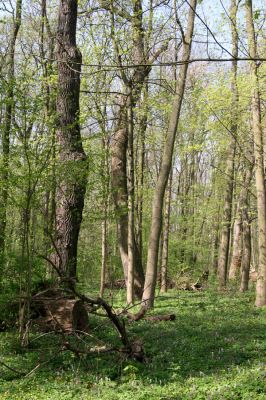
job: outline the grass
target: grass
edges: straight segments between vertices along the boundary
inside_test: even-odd
[[[127,327],[131,337],[141,338],[145,346],[146,359],[144,364],[123,359],[119,355],[111,354],[94,358],[86,356],[78,359],[68,352],[58,352],[60,337],[47,335],[35,340],[27,351],[19,348],[16,334],[11,332],[0,334],[0,352],[2,361],[19,370],[29,370],[35,366],[41,357],[42,361],[51,360],[28,378],[18,378],[15,373],[0,366],[0,400],[67,399],[92,400],[96,399],[109,400],[167,400],[208,399],[212,400],[227,399],[243,399],[247,400],[266,399],[266,309],[254,309],[253,293],[241,294],[232,292],[221,294],[210,291],[204,292],[172,292],[157,299],[154,313],[176,313],[176,321],[151,323],[146,321],[131,324]],[[94,317],[91,321],[91,330],[92,334],[111,344],[117,343],[116,335],[107,323]]]

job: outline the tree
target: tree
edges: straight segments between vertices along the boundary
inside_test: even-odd
[[[148,250],[146,273],[142,301],[146,308],[153,308],[157,274],[157,269],[159,242],[162,226],[162,216],[164,196],[166,187],[171,169],[173,152],[178,125],[181,108],[185,87],[188,66],[188,62],[190,57],[191,48],[194,26],[195,12],[197,1],[195,0],[191,0],[189,3],[189,13],[188,18],[187,31],[183,38],[183,46],[182,59],[184,63],[180,68],[174,99],[164,146],[160,170],[153,199],[152,209],[151,224],[149,239]]]
[[[260,95],[258,73],[258,64],[255,60],[250,62],[250,69],[252,82],[251,103],[251,120],[254,144],[255,170],[255,175],[257,199],[258,231],[259,260],[257,284],[256,287],[256,297],[255,306],[260,307],[266,305],[266,200],[264,167],[263,138],[261,122],[261,112]],[[246,16],[246,24],[248,36],[249,54],[252,59],[256,59],[257,55],[257,47],[254,28],[252,2],[251,0],[246,0],[245,4]]]
[[[231,72],[232,76],[231,81],[231,91],[232,95],[231,106],[230,137],[227,153],[226,170],[225,169],[226,181],[222,226],[220,241],[218,264],[218,271],[217,269],[219,285],[221,289],[225,287],[227,279],[229,256],[230,239],[231,233],[232,211],[232,204],[234,184],[234,168],[236,145],[238,110],[238,100],[237,77],[238,38],[237,25],[237,1],[231,0],[230,19],[232,42],[232,53],[233,59]]]
[[[76,43],[77,8],[78,4],[77,0],[60,0],[57,36],[57,47],[58,81],[56,107],[58,122],[56,134],[59,146],[59,168],[64,178],[58,182],[57,191],[56,226],[56,237],[55,244],[54,263],[62,275],[73,280],[76,280],[77,251],[79,232],[82,219],[82,213],[84,205],[84,199],[86,188],[86,157],[83,149],[80,131],[79,114],[80,78],[82,57]]]
[[[5,242],[5,236],[7,213],[8,189],[9,184],[8,180],[9,176],[10,139],[12,125],[12,121],[14,109],[14,98],[15,76],[15,53],[16,43],[21,23],[22,4],[22,0],[16,0],[16,8],[15,15],[13,15],[13,25],[11,29],[9,48],[6,61],[7,63],[7,72],[6,101],[4,125],[2,135],[3,165],[1,175],[1,189],[0,196],[1,200],[0,215],[0,257],[2,258],[4,252]]]

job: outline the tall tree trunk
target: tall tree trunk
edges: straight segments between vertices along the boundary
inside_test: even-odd
[[[188,65],[186,61],[180,68],[176,90],[165,142],[160,170],[158,179],[154,195],[152,207],[151,227],[148,248],[147,266],[146,271],[144,289],[142,300],[146,308],[153,308],[157,274],[157,269],[159,242],[162,225],[162,215],[164,196],[166,187],[172,164],[172,158],[177,130],[181,108],[185,87]],[[190,57],[192,39],[194,26],[195,10],[197,4],[197,0],[190,0],[189,5],[190,5],[187,30],[184,38],[182,60],[188,61]]]
[[[73,283],[76,278],[77,252],[78,240],[82,216],[86,186],[86,157],[83,149],[80,131],[79,116],[80,76],[82,58],[81,54],[76,45],[77,0],[60,0],[57,39],[58,84],[56,107],[58,120],[58,125],[56,133],[59,144],[60,162],[61,173],[64,177],[57,187],[56,228],[56,242],[55,263],[61,274],[68,279],[72,279]]]
[[[168,261],[168,252],[169,238],[170,216],[171,205],[172,183],[172,179],[173,171],[171,171],[170,175],[169,180],[166,198],[165,205],[164,223],[163,230],[162,240],[163,242],[162,252],[161,275],[161,287],[160,289],[162,293],[168,292],[167,291],[167,283]]]
[[[14,110],[14,93],[15,73],[14,69],[15,63],[15,48],[18,34],[21,24],[22,0],[16,0],[16,8],[10,40],[8,53],[6,58],[7,68],[7,77],[6,102],[4,123],[2,135],[2,143],[3,165],[1,169],[1,185],[0,198],[1,202],[0,209],[0,259],[3,256],[5,244],[5,236],[7,213],[8,189],[9,168],[10,146],[10,138],[12,121]]]
[[[237,69],[238,43],[237,24],[236,26],[237,7],[236,0],[231,0],[230,15],[232,42],[232,54],[234,59],[232,63],[232,69],[231,92],[232,96],[231,105],[231,115],[230,140],[227,152],[227,159],[225,172],[226,178],[226,183],[224,203],[223,217],[218,260],[218,268],[217,272],[218,274],[219,288],[221,289],[226,286],[229,257],[229,251],[231,230],[232,214],[232,206],[234,183],[234,164],[236,143],[238,107]]]
[[[130,100],[130,104],[128,108],[128,271],[127,294],[127,304],[129,305],[134,303],[134,284],[135,250],[136,243],[135,245],[134,218],[134,159],[133,136],[133,115],[132,102],[131,98],[132,94],[129,94]]]
[[[128,256],[128,228],[129,224],[128,217],[128,198],[127,175],[127,153],[129,126],[129,121],[126,109],[130,108],[133,110],[140,98],[144,83],[151,70],[151,66],[142,66],[142,64],[149,64],[145,53],[144,44],[143,16],[141,0],[134,0],[133,5],[133,15],[128,17],[132,25],[133,48],[133,63],[139,66],[133,70],[130,84],[122,68],[120,68],[121,77],[128,91],[133,96],[121,96],[115,131],[111,146],[111,174],[114,202],[118,218],[118,243],[126,284],[128,280],[128,267],[129,263]],[[141,298],[144,282],[144,274],[143,270],[140,250],[134,234],[133,240],[134,254],[134,291],[137,297]],[[112,35],[118,66],[122,67],[119,49],[114,30],[114,7],[111,6],[112,28]],[[106,8],[110,11],[110,5]]]
[[[252,120],[252,127],[254,143],[255,169],[255,175],[257,198],[258,228],[259,231],[258,236],[259,256],[258,275],[256,287],[256,297],[255,306],[260,307],[266,305],[266,206],[265,183],[264,166],[263,143],[263,136],[261,122],[260,95],[259,91],[258,68],[256,61],[250,61],[250,67],[252,82],[251,114]],[[245,4],[246,14],[246,23],[248,35],[249,53],[252,58],[256,58],[257,54],[257,47],[256,43],[253,19],[252,2],[251,0],[246,0]]]
[[[105,286],[107,268],[108,256],[108,217],[109,211],[108,213],[110,199],[109,198],[110,189],[109,174],[109,139],[105,129],[105,125],[103,122],[102,127],[104,136],[102,140],[102,147],[104,155],[103,157],[102,168],[103,180],[102,184],[103,200],[103,207],[104,217],[102,223],[102,255],[101,270],[100,293],[100,297],[103,297]]]
[[[54,121],[56,114],[56,103],[54,93],[55,90],[51,84],[51,76],[54,74],[53,61],[55,54],[54,34],[52,33],[47,14],[47,0],[42,0],[41,5],[41,35],[40,52],[42,60],[43,78],[44,76],[43,89],[43,96],[45,99],[45,109],[44,122],[48,127],[48,140],[51,140],[51,157],[50,162],[52,166],[52,170],[49,177],[50,181],[45,194],[44,203],[44,255],[48,258],[51,251],[51,238],[54,234],[55,222],[56,185],[55,168],[56,160],[55,137],[55,130]],[[50,278],[55,276],[56,272],[52,270],[48,261],[47,266],[47,277]],[[45,49],[47,45],[48,57],[47,59]]]

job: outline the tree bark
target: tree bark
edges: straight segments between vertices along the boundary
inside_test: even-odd
[[[255,169],[255,177],[257,197],[258,232],[259,259],[257,285],[256,283],[256,297],[255,304],[258,308],[266,305],[266,206],[265,183],[264,166],[263,143],[263,136],[261,122],[260,95],[259,90],[258,67],[256,61],[250,61],[250,70],[252,79],[251,108],[252,127],[254,143]],[[257,54],[257,48],[253,21],[252,0],[246,0],[245,4],[246,14],[246,23],[248,35],[249,53],[252,58],[256,58]]]
[[[144,34],[142,18],[143,16],[141,0],[135,0],[133,3],[133,16],[128,16],[132,26],[133,48],[133,63],[140,66],[135,68],[130,79],[130,84],[122,68],[121,71],[121,77],[127,89],[131,96],[121,95],[115,131],[111,146],[111,178],[114,202],[118,218],[118,243],[126,284],[128,281],[128,269],[129,263],[128,256],[128,229],[129,225],[128,216],[128,198],[127,175],[127,153],[129,126],[129,121],[127,113],[128,107],[133,110],[139,99],[146,77],[150,74],[151,67],[141,66],[141,64],[146,64],[147,62],[144,46]],[[140,251],[134,234],[132,238],[134,251],[134,291],[137,297],[141,298],[144,282],[144,274]],[[114,29],[114,13],[118,11],[111,7],[112,19],[112,36],[118,64],[121,67],[121,59],[119,51],[119,47],[116,40]]]
[[[177,130],[187,75],[188,63],[185,62],[180,68],[173,105],[168,127],[163,153],[160,171],[153,199],[150,235],[149,239],[148,250],[147,264],[144,288],[142,299],[145,308],[153,308],[156,283],[159,242],[162,225],[162,214],[164,197],[165,191],[171,168],[173,151]],[[190,57],[191,47],[194,27],[195,9],[197,4],[197,0],[190,0],[189,5],[190,5],[187,31],[183,43],[183,49],[182,60],[188,61]]]
[[[56,229],[56,243],[55,263],[63,276],[72,280],[76,280],[77,251],[79,232],[82,219],[82,215],[86,185],[86,157],[83,149],[80,131],[79,116],[80,76],[82,58],[79,50],[76,45],[77,8],[78,4],[77,0],[60,0],[57,40],[58,84],[58,89],[56,107],[58,122],[56,134],[59,145],[59,152],[60,156],[59,165],[60,170],[63,177],[57,188]]]
[[[22,0],[16,0],[16,8],[11,35],[7,57],[7,85],[5,115],[3,127],[2,141],[3,166],[1,169],[1,188],[0,197],[1,201],[0,212],[0,257],[3,256],[5,244],[5,237],[7,213],[8,189],[9,168],[10,146],[10,138],[12,121],[14,110],[14,95],[15,73],[14,69],[15,65],[15,48],[18,34],[21,24]]]
[[[238,99],[237,76],[238,39],[236,20],[237,12],[237,7],[236,0],[232,0],[230,10],[231,31],[232,39],[232,54],[234,59],[232,63],[232,67],[231,92],[232,96],[231,105],[231,116],[230,139],[227,152],[227,159],[225,172],[226,180],[226,184],[223,215],[218,262],[218,271],[217,269],[218,276],[219,288],[221,289],[226,286],[229,257],[229,251],[231,230],[232,214],[232,206],[234,183],[234,164],[236,144],[238,109]]]

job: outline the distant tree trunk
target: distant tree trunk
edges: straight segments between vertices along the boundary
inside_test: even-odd
[[[212,242],[211,261],[211,270],[213,274],[214,275],[216,276],[217,275],[218,263],[217,255],[219,244],[219,231],[218,222],[217,224],[214,228],[214,230],[212,234]]]
[[[246,258],[246,256],[242,255],[242,249],[244,250],[247,241],[242,243],[242,237],[243,235],[243,240],[247,233],[247,229],[242,235],[243,223],[243,215],[246,219],[246,222],[249,226],[248,219],[248,201],[249,189],[252,178],[253,163],[251,159],[250,165],[246,167],[246,171],[240,193],[239,198],[237,209],[237,217],[234,225],[235,227],[232,258],[229,273],[229,279],[236,279],[237,274],[240,270],[242,259]],[[247,210],[244,212],[245,208]]]
[[[240,291],[243,292],[248,290],[249,278],[250,267],[251,257],[251,236],[250,221],[248,213],[248,201],[246,198],[246,201],[243,206],[242,213],[243,235],[243,250],[242,261],[241,278]]]
[[[99,295],[101,296],[99,297],[103,297],[104,293],[106,277],[107,261],[107,250],[108,252],[107,245],[107,217],[106,214],[102,223],[102,253],[101,272],[100,291]]]
[[[169,238],[170,216],[171,205],[172,183],[172,179],[173,171],[171,171],[169,179],[168,187],[166,196],[165,205],[164,223],[163,230],[162,240],[163,244],[162,249],[161,275],[161,287],[160,289],[162,293],[168,292],[167,291],[167,284],[168,262],[168,256]]]
[[[226,286],[229,257],[230,236],[231,232],[232,212],[232,206],[234,183],[234,164],[236,143],[238,108],[238,99],[237,76],[238,39],[237,26],[236,24],[237,8],[236,0],[231,0],[230,15],[232,42],[232,54],[234,58],[232,65],[232,69],[231,92],[232,96],[231,105],[231,118],[230,139],[227,152],[227,158],[225,171],[226,181],[223,216],[218,261],[218,268],[217,272],[218,274],[219,288],[221,289]]]
[[[180,68],[177,85],[167,132],[159,175],[154,195],[152,207],[151,227],[148,248],[147,266],[146,271],[144,289],[142,300],[145,307],[149,308],[153,307],[157,275],[157,266],[158,258],[159,242],[162,226],[162,215],[164,196],[166,187],[171,169],[174,146],[183,98],[185,87],[188,65],[189,64],[185,62]],[[187,31],[184,38],[182,60],[188,61],[190,56],[194,25],[195,11],[197,3],[197,0],[190,0],[189,4],[190,6],[189,11]]]
[[[58,183],[57,192],[56,225],[56,243],[55,263],[63,276],[72,279],[73,283],[76,278],[77,252],[78,240],[82,216],[86,186],[86,157],[83,149],[80,131],[79,117],[80,76],[82,56],[76,45],[77,0],[60,0],[57,39],[58,84],[56,107],[58,124],[56,133],[59,144],[59,150],[60,158],[59,167],[63,176],[62,181]]]
[[[233,236],[232,255],[230,267],[229,272],[229,277],[228,275],[229,280],[234,280],[239,272],[241,267],[242,251],[242,224],[240,204],[238,203],[235,222],[234,221]]]
[[[0,208],[0,258],[3,256],[5,244],[5,236],[7,212],[8,190],[9,167],[10,147],[10,140],[12,120],[14,111],[14,93],[15,73],[14,69],[15,65],[15,48],[18,34],[21,24],[22,0],[16,0],[16,9],[14,17],[10,41],[8,48],[8,53],[6,57],[7,71],[7,79],[5,115],[4,119],[2,137],[2,143],[3,165],[1,169],[1,180],[0,199],[1,203]]]
[[[266,305],[266,206],[265,183],[264,166],[263,143],[263,136],[261,122],[261,116],[260,99],[258,73],[258,66],[256,61],[250,61],[250,68],[252,76],[252,90],[251,107],[252,127],[254,143],[255,169],[255,176],[257,196],[258,229],[259,231],[258,237],[259,253],[259,258],[258,275],[256,287],[256,297],[255,306],[260,307]],[[249,53],[252,58],[256,58],[257,54],[257,47],[256,43],[253,19],[252,2],[251,0],[245,0],[246,18],[246,23],[248,35]]]

